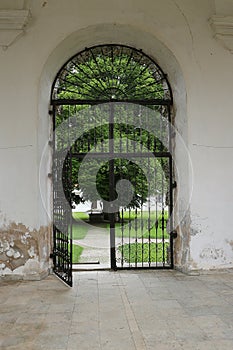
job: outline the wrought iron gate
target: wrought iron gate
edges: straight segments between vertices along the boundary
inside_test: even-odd
[[[53,106],[54,140],[54,164],[53,173],[54,195],[54,270],[67,284],[72,284],[72,203],[86,200],[101,200],[103,204],[103,221],[110,224],[111,268],[173,268],[173,233],[172,221],[173,199],[173,181],[171,116],[170,109],[172,102],[171,91],[166,76],[152,59],[138,50],[123,45],[103,45],[87,49],[70,59],[61,69],[56,78],[53,86],[51,102]],[[79,195],[75,194],[75,189],[79,191]]]

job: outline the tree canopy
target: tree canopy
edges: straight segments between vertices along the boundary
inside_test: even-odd
[[[122,101],[129,99],[139,100],[142,99],[171,99],[170,90],[165,76],[161,70],[154,61],[140,51],[125,46],[117,45],[103,45],[85,50],[72,58],[60,71],[54,85],[53,98],[57,99],[104,100],[108,100],[117,99]]]
[[[110,153],[119,154],[119,157],[114,156],[114,183],[115,197],[117,198],[116,184],[123,179],[130,181],[134,189],[133,197],[128,207],[134,208],[139,207],[146,201],[148,196],[167,191],[169,170],[168,159],[162,157],[158,158],[154,157],[155,152],[168,152],[168,107],[164,105],[150,105],[148,114],[141,108],[140,103],[130,110],[121,105],[115,105],[112,118],[109,106],[97,105],[91,108],[92,100],[97,103],[106,102],[134,100],[166,100],[171,98],[166,78],[160,69],[150,58],[138,51],[124,46],[111,45],[113,46],[100,46],[87,50],[72,58],[62,69],[58,75],[54,87],[53,98],[61,100],[77,100],[77,104],[62,104],[57,107],[56,120],[56,128],[66,121],[69,128],[59,130],[56,135],[56,151],[61,150],[70,146],[72,171],[69,185],[65,189],[67,198],[77,204],[82,201],[102,199],[108,201],[110,196],[109,181]],[[150,152],[149,157],[144,157],[139,163],[133,154]],[[97,153],[106,153],[106,159],[95,157],[90,157],[86,160],[85,155],[91,155]],[[83,116],[81,124],[72,125],[79,117]],[[77,128],[82,129],[82,134],[76,137]],[[74,194],[73,189],[79,189],[81,195]],[[63,177],[68,175],[64,166]],[[87,104],[79,103],[83,100],[87,100]],[[69,145],[69,138],[75,141]],[[150,132],[151,129],[156,130],[156,134]],[[149,112],[154,111],[152,119]],[[81,166],[86,161],[86,167]]]

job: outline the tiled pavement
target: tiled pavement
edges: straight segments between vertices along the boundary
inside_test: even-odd
[[[106,271],[79,272],[74,274],[74,288],[67,287],[55,277],[51,276],[41,281],[4,282],[0,280],[0,349],[16,350],[54,350],[58,349],[71,350],[103,349],[112,350],[181,350],[233,350],[233,271],[197,276],[188,276],[175,271],[147,271],[121,271],[116,272]]]

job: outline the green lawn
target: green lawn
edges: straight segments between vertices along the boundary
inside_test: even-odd
[[[155,212],[150,212],[150,220],[149,217],[149,213],[145,211],[136,217],[134,214],[129,217],[129,213],[127,211],[124,216],[124,222],[123,227],[121,223],[116,223],[115,235],[118,237],[128,237],[129,235],[133,238],[137,237],[140,238],[152,238],[157,239],[155,238],[162,239],[160,238],[168,239],[169,235],[166,231],[166,222],[168,218],[168,214],[166,211],[164,214],[164,231],[162,228],[162,216],[161,212],[157,212],[157,217]]]
[[[88,231],[88,227],[84,225],[81,223],[74,223],[72,226],[72,237],[75,241],[76,240],[84,239]]]
[[[84,239],[88,231],[88,226],[85,224],[85,220],[88,220],[88,214],[84,213],[74,212],[72,215],[74,219],[77,219],[77,221],[74,220],[72,227],[72,238],[77,240]],[[84,222],[82,222],[83,220]]]
[[[82,253],[83,249],[83,247],[73,244],[72,245],[72,263],[74,264],[79,262],[79,259]]]
[[[122,237],[142,238],[163,239],[169,239],[169,235],[166,231],[166,222],[168,218],[168,211],[164,212],[164,231],[162,228],[162,213],[158,211],[157,216],[155,212],[150,212],[150,220],[148,211],[144,211],[136,216],[134,212],[129,213],[127,210],[124,214],[124,220],[123,225],[120,223],[115,223],[115,233],[116,237]],[[88,214],[84,213],[75,212],[73,215],[74,219],[80,219],[75,223],[73,225],[73,239],[82,239],[86,236],[88,228],[85,224],[85,222],[99,228],[104,228],[109,230],[110,226],[109,222],[102,222],[90,223]],[[149,225],[150,229],[147,229]],[[84,221],[84,223],[81,222]]]
[[[119,250],[124,261],[131,263],[152,262],[166,262],[166,258],[167,254],[166,250],[169,245],[168,243],[164,243],[164,252],[163,249],[163,243],[150,243],[150,245],[147,243],[141,244],[143,243],[133,243],[129,244],[123,244],[125,245],[119,247],[118,250]]]
[[[72,215],[74,219],[79,219],[84,221],[89,219],[89,215],[87,213],[83,212],[73,212]]]
[[[164,231],[163,229],[162,216],[161,212],[150,212],[145,211],[137,215],[133,212],[126,211],[124,214],[124,223],[115,223],[115,233],[116,237],[146,238],[157,239],[169,239],[169,235],[166,231],[166,222],[168,218],[168,213],[164,212]],[[118,248],[123,258],[123,260],[129,263],[154,262],[162,262],[166,261],[166,250],[169,243],[164,243],[164,252],[163,249],[163,244],[154,242],[149,244],[147,243],[137,243],[125,244]],[[88,227],[87,223],[90,225],[88,213],[74,212],[72,217],[78,221],[74,221],[72,229],[73,231],[73,239],[76,240],[84,239],[88,231]],[[84,248],[73,244],[73,263],[78,262]],[[97,222],[93,225],[96,227],[107,229],[106,233],[108,233],[110,226],[109,222]],[[150,229],[147,229],[149,225]]]

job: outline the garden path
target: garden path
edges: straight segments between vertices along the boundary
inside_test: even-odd
[[[83,239],[73,240],[73,243],[80,246],[84,248],[82,254],[80,258],[80,264],[75,264],[75,268],[81,269],[85,269],[90,270],[88,269],[105,268],[110,268],[110,233],[109,229],[101,228],[93,228],[89,229],[86,235]],[[115,237],[117,247],[123,244],[121,243],[128,244],[130,241],[128,237],[124,238],[123,243],[121,237]],[[140,243],[142,242],[146,243],[150,240],[143,238],[145,239],[139,239],[136,240]],[[161,239],[157,239],[157,243],[163,242]],[[156,242],[156,239],[151,239],[151,242]],[[131,237],[131,242],[135,242],[134,241]]]

